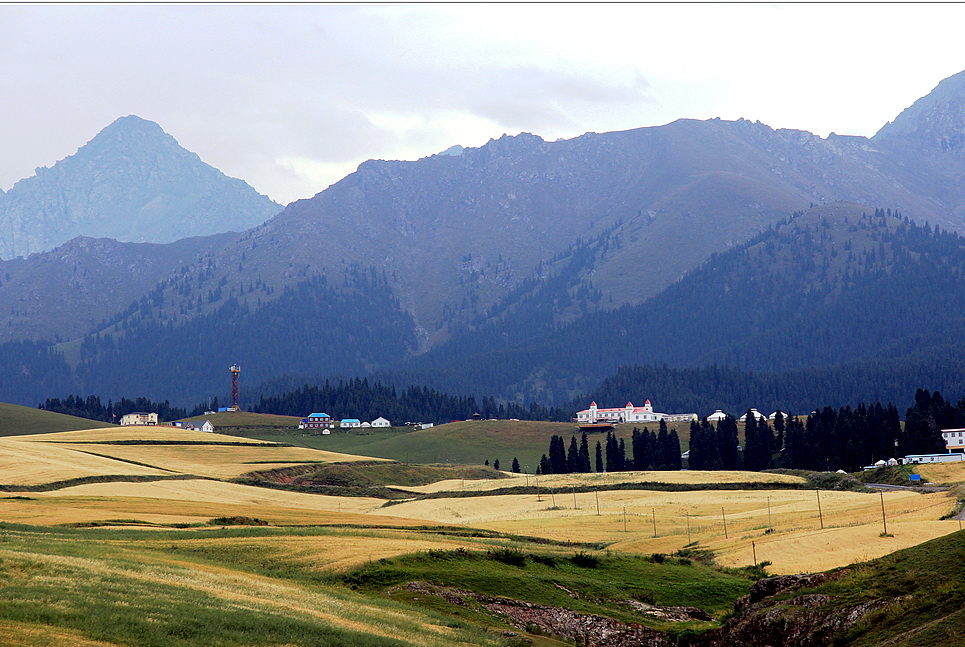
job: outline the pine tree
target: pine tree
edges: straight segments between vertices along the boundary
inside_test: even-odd
[[[721,460],[721,469],[728,470],[735,470],[740,469],[740,458],[738,452],[738,444],[739,446],[737,420],[728,414],[725,418],[718,423],[716,436],[718,452]]]
[[[515,457],[514,457],[512,462],[511,471],[514,473],[520,473],[520,465],[517,458]]]
[[[498,471],[499,469],[500,471],[500,463],[498,459],[495,459],[493,463],[493,468]]]
[[[587,436],[585,431],[582,431],[579,449],[579,467],[578,471],[582,473],[588,473],[592,471],[591,461],[589,453]]]
[[[567,473],[575,473],[580,471],[579,450],[575,434],[571,439],[571,440],[567,454],[566,469]]]
[[[596,472],[600,473],[605,472],[605,468],[604,463],[602,446],[600,441],[598,440],[595,447],[595,466]]]

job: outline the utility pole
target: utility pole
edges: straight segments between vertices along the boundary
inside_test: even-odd
[[[823,515],[821,507],[820,494],[820,490],[816,490],[818,508],[820,524],[820,527],[823,531],[824,527],[823,520]]]
[[[882,518],[883,524],[883,535],[886,536],[888,535],[886,519],[885,507],[884,503],[883,492],[879,492],[881,499]]]

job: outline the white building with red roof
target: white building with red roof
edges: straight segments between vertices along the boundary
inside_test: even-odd
[[[588,409],[577,412],[576,421],[580,424],[593,424],[603,422],[615,424],[623,423],[656,422],[663,420],[668,422],[697,420],[697,415],[693,413],[681,414],[671,414],[655,412],[649,398],[642,407],[636,407],[629,401],[624,408],[599,408],[594,400]]]

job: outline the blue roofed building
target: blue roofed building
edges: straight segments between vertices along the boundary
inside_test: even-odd
[[[347,428],[360,427],[362,422],[358,419],[350,418],[348,419],[342,419],[340,422],[340,428]]]
[[[312,413],[306,418],[302,419],[298,429],[325,428],[330,428],[333,424],[331,416],[326,413]]]

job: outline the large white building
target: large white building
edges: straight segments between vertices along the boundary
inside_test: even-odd
[[[956,450],[960,452],[965,450],[965,428],[957,428],[955,429],[948,429],[942,430],[941,435],[945,441],[946,449],[950,452]]]
[[[599,408],[594,400],[588,409],[577,412],[576,421],[580,424],[610,423],[617,424],[621,423],[656,422],[663,420],[667,422],[697,420],[697,415],[693,413],[681,414],[671,414],[655,412],[648,398],[643,407],[635,407],[630,401],[624,408]]]

